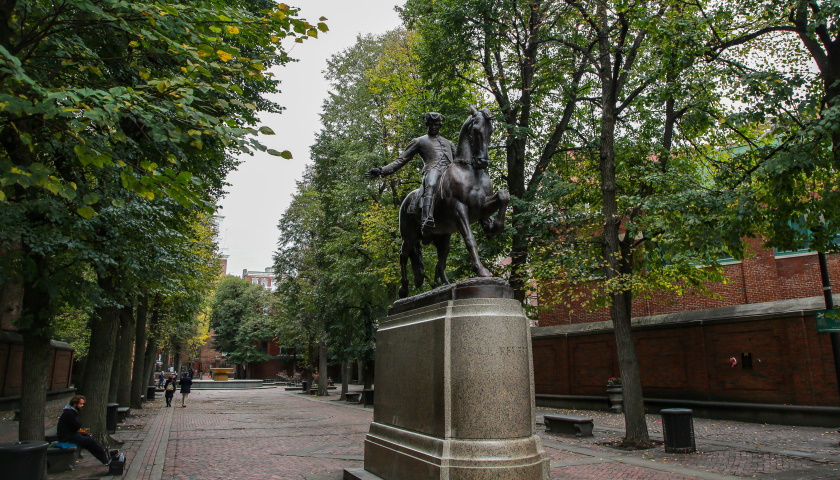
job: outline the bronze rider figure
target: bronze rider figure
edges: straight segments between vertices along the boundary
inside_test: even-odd
[[[453,161],[455,154],[455,148],[450,141],[438,134],[444,118],[439,112],[424,113],[424,118],[428,134],[411,140],[402,153],[395,161],[383,167],[374,167],[365,174],[366,178],[375,178],[388,176],[394,173],[406,164],[418,153],[425,163],[422,172],[423,177],[422,216],[422,234],[426,235],[429,229],[435,226],[433,214],[434,210],[434,199],[437,192],[439,179]]]

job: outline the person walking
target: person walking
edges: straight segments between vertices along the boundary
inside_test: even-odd
[[[76,395],[71,398],[69,402],[64,408],[57,425],[57,435],[60,442],[75,444],[87,450],[104,465],[109,465],[111,459],[104,448],[94,439],[81,433],[81,422],[79,414],[86,402],[86,398],[80,395]]]
[[[182,407],[186,407],[186,399],[189,394],[191,390],[192,380],[191,376],[187,372],[180,380],[180,391],[182,395]]]
[[[171,403],[176,389],[175,386],[175,381],[171,376],[167,376],[165,383],[165,388],[164,386],[165,393],[166,407],[171,407]]]

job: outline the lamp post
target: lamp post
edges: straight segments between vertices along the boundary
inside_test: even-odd
[[[826,310],[832,310],[834,306],[833,296],[825,252],[821,249],[817,252],[825,306]],[[835,373],[838,385],[838,389],[840,389],[840,333],[836,332],[829,332],[832,348],[833,358],[835,369]],[[824,217],[820,214],[820,225],[811,230],[816,233],[824,229]]]
[[[833,309],[834,305],[831,284],[828,271],[825,252],[819,251],[818,256],[825,306],[827,310]],[[840,333],[836,332],[829,332],[832,348],[835,371],[839,389],[840,387]]]

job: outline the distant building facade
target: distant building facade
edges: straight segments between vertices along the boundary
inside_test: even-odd
[[[272,291],[276,289],[274,272],[273,268],[269,267],[262,271],[258,271],[243,269],[242,278],[254,284],[263,286],[263,287]]]

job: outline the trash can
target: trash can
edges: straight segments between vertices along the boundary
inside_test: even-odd
[[[147,401],[151,401],[155,399],[155,396],[156,386],[151,385],[153,386],[148,386],[147,391],[146,399]]]
[[[673,408],[661,410],[663,433],[665,444],[665,451],[669,453],[692,453],[696,452],[695,438],[693,426],[693,411],[689,409]]]
[[[0,472],[3,472],[4,478],[19,479],[46,480],[46,451],[49,444],[43,441],[22,441],[19,442],[0,444]]]
[[[307,380],[304,380],[300,383],[302,383],[302,390],[304,393],[308,393],[309,391],[309,384]]]
[[[374,404],[374,390],[372,389],[363,389],[363,405],[366,406],[373,406]]]
[[[119,403],[108,403],[106,407],[107,408],[106,417],[106,430],[110,433],[115,433],[117,428],[118,412]]]

